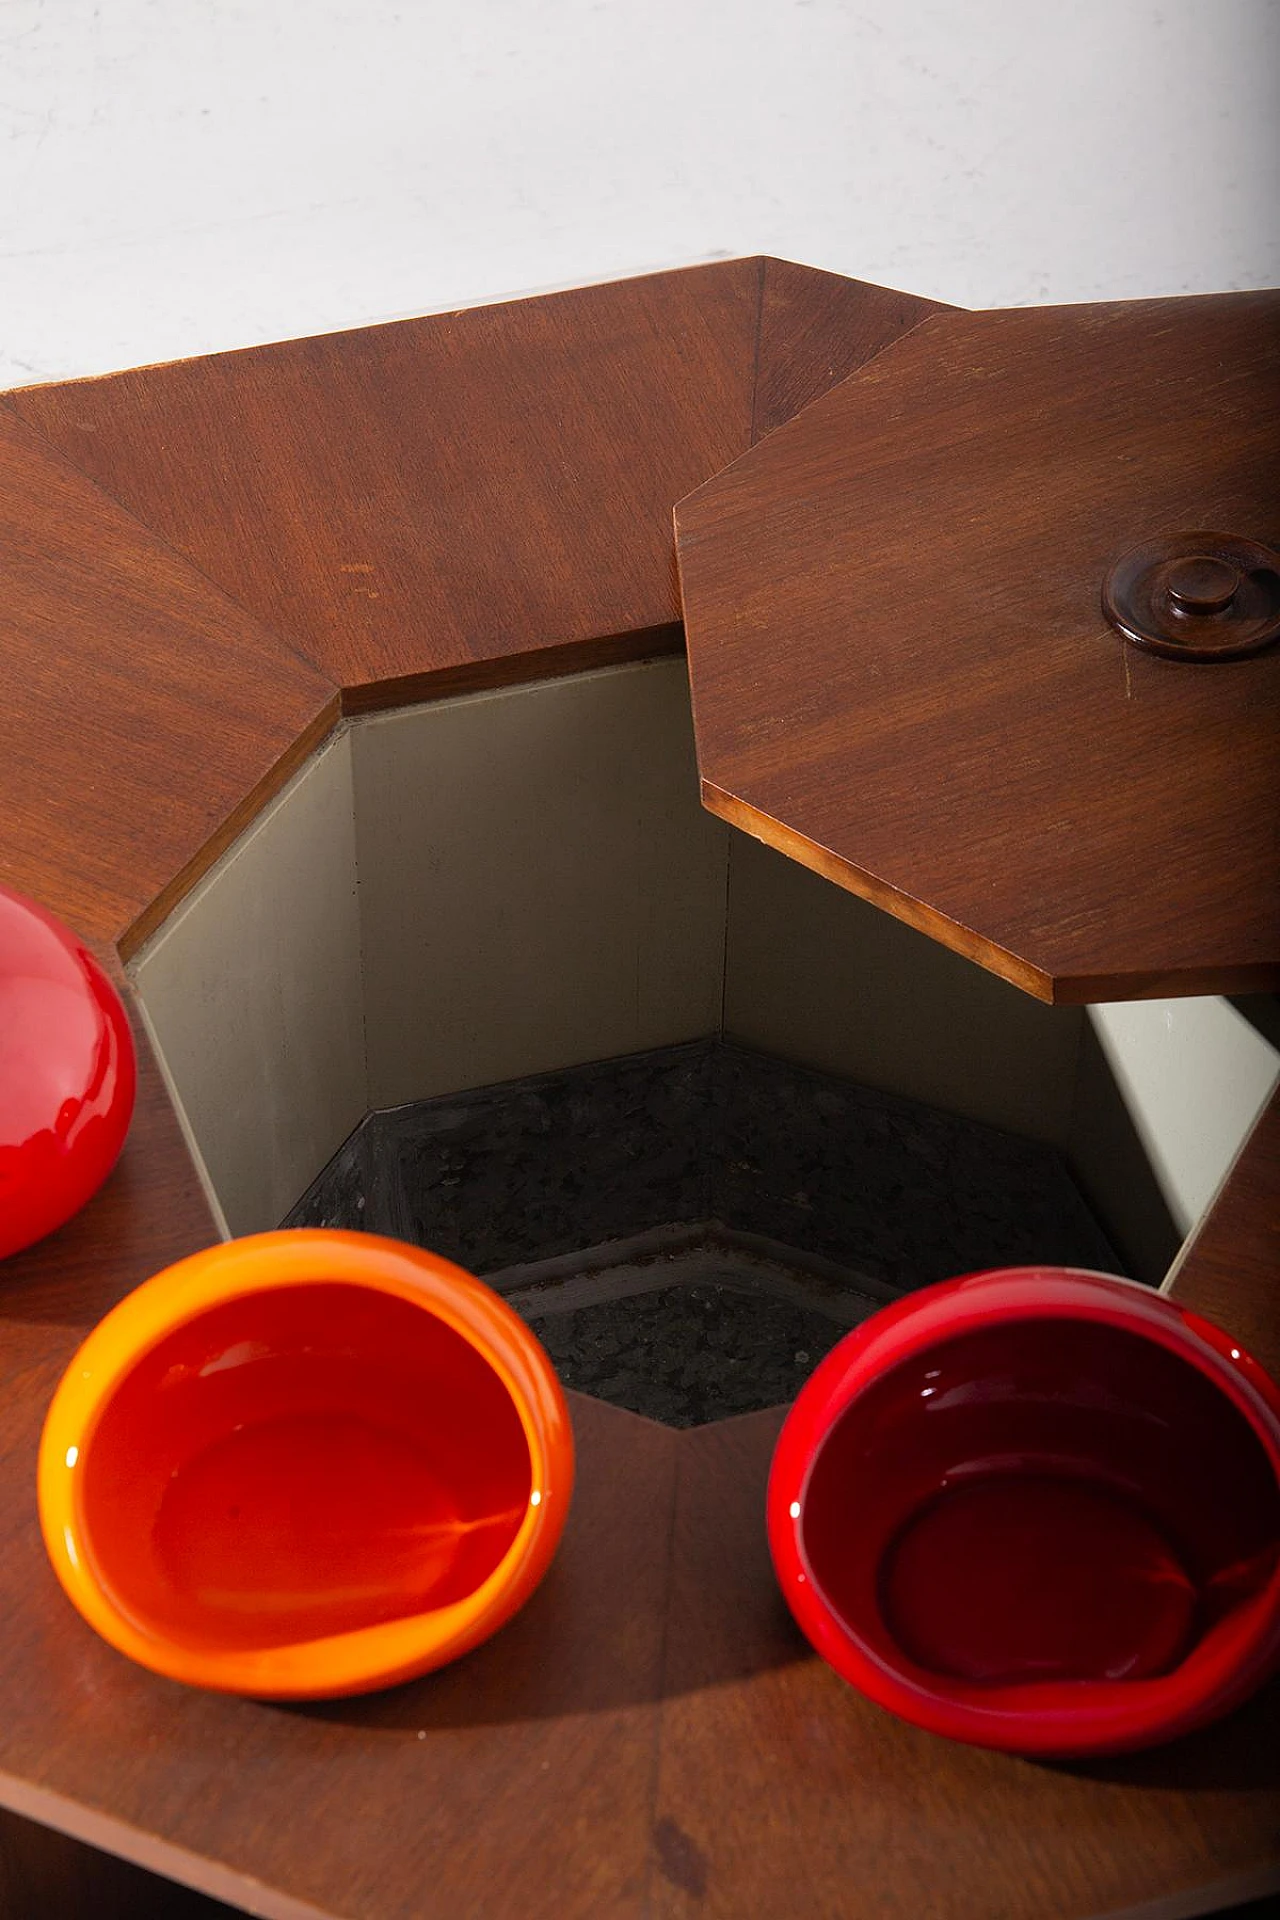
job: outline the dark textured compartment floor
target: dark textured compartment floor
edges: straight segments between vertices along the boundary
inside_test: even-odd
[[[787,1401],[846,1329],[828,1316],[793,1303],[714,1285],[677,1285],[658,1292],[601,1302],[564,1313],[526,1314],[562,1379],[577,1389],[673,1426],[688,1427]]]
[[[707,1041],[588,1065],[370,1114],[284,1223],[357,1227],[429,1247],[512,1292],[545,1339],[565,1383],[677,1424],[692,1424],[788,1399],[807,1369],[786,1354],[824,1350],[868,1305],[951,1275],[997,1265],[1039,1262],[1124,1271],[1054,1147],[720,1041]],[[821,1269],[813,1301],[709,1283],[671,1287],[672,1273],[658,1264],[649,1288],[608,1286],[613,1249],[679,1223],[697,1223],[751,1241],[797,1272]],[[573,1309],[556,1315],[527,1297],[529,1279],[555,1284],[557,1261],[574,1277]],[[588,1298],[593,1264],[601,1276],[600,1298]],[[832,1301],[845,1281],[850,1310]]]

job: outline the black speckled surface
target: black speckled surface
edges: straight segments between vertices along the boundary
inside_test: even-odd
[[[357,1227],[426,1245],[482,1275],[569,1256],[681,1222],[709,1223],[811,1256],[896,1294],[969,1269],[1034,1261],[1124,1271],[1055,1148],[720,1041],[706,1041],[565,1070],[369,1115],[284,1223]],[[829,1346],[842,1330],[825,1311],[730,1285],[670,1285],[670,1272],[658,1267],[652,1290],[586,1302],[559,1314],[528,1308],[566,1383],[674,1424],[690,1424],[776,1403],[795,1391],[788,1350],[820,1354],[818,1335],[796,1331],[805,1319],[825,1328]]]
[[[693,1426],[787,1401],[846,1329],[826,1316],[797,1304],[726,1286],[694,1284],[600,1303],[570,1312],[527,1315],[563,1380],[581,1390],[674,1427]]]
[[[376,1116],[372,1124],[382,1150],[397,1165],[410,1239],[450,1234],[457,1259],[481,1272],[621,1238],[670,1221],[705,1218],[716,1151],[715,1049],[697,1046],[626,1057],[463,1096],[459,1102],[430,1102]]]
[[[727,1045],[718,1053],[719,1148],[712,1213],[735,1227],[855,1265],[903,1291],[979,1267],[1032,1261],[1117,1268],[1114,1253],[1055,1148],[954,1115]]]

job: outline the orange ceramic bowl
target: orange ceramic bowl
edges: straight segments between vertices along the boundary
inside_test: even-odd
[[[446,1260],[394,1241],[349,1232],[302,1230],[267,1233],[211,1248],[170,1267],[129,1294],[88,1337],[61,1381],[46,1419],[39,1458],[39,1506],[46,1547],[64,1589],[88,1622],[113,1646],[154,1671],[203,1687],[263,1697],[298,1698],[353,1694],[407,1679],[459,1657],[497,1630],[527,1600],[549,1565],[563,1527],[573,1480],[573,1445],[562,1392],[544,1352],[525,1324],[486,1286]]]

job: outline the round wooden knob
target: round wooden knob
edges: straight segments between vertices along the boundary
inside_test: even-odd
[[[1280,635],[1280,554],[1256,541],[1230,534],[1194,532],[1169,536],[1131,549],[1114,564],[1103,586],[1102,607],[1111,625],[1133,644],[1175,659],[1209,661],[1237,658],[1267,646]]]
[[[1241,576],[1238,568],[1226,561],[1205,555],[1198,555],[1176,563],[1168,578],[1168,595],[1175,608],[1185,615],[1198,616],[1221,613],[1230,606],[1241,583]]]

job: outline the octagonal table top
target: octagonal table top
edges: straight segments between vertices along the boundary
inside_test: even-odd
[[[1162,1753],[1055,1769],[936,1741],[851,1694],[798,1640],[770,1575],[760,1516],[779,1409],[681,1434],[575,1396],[581,1481],[562,1552],[546,1585],[506,1632],[449,1671],[370,1699],[290,1708],[190,1691],[134,1667],[96,1639],[60,1596],[40,1544],[33,1480],[40,1421],[56,1381],[87,1329],[140,1279],[217,1237],[180,1125],[132,1004],[142,1066],[138,1112],[120,1166],[81,1215],[0,1272],[0,1804],[263,1915],[358,1920],[782,1914],[1080,1917],[1169,1900],[1192,1912],[1280,1880],[1280,1684],[1222,1724]],[[929,318],[933,305],[782,262],[751,260],[0,398],[1,877],[47,901],[88,939],[128,993],[121,962],[346,711],[639,657],[681,644],[668,515],[678,496]],[[1233,1325],[1266,1362],[1280,1364],[1272,1239],[1280,1190],[1280,1103],[1273,1104],[1187,1255],[1177,1291]]]
[[[1266,595],[1280,609],[1280,294],[1252,293],[1193,299],[933,316],[679,503],[677,538],[703,797],[712,810],[1046,1000],[1091,1001],[1173,993],[1262,991],[1280,982],[1280,644],[1215,662],[1155,654],[1122,638],[1104,615],[1101,592],[1112,566],[1133,548],[1180,534],[1239,534],[1272,550]],[[1202,635],[1225,621],[1180,619]]]

